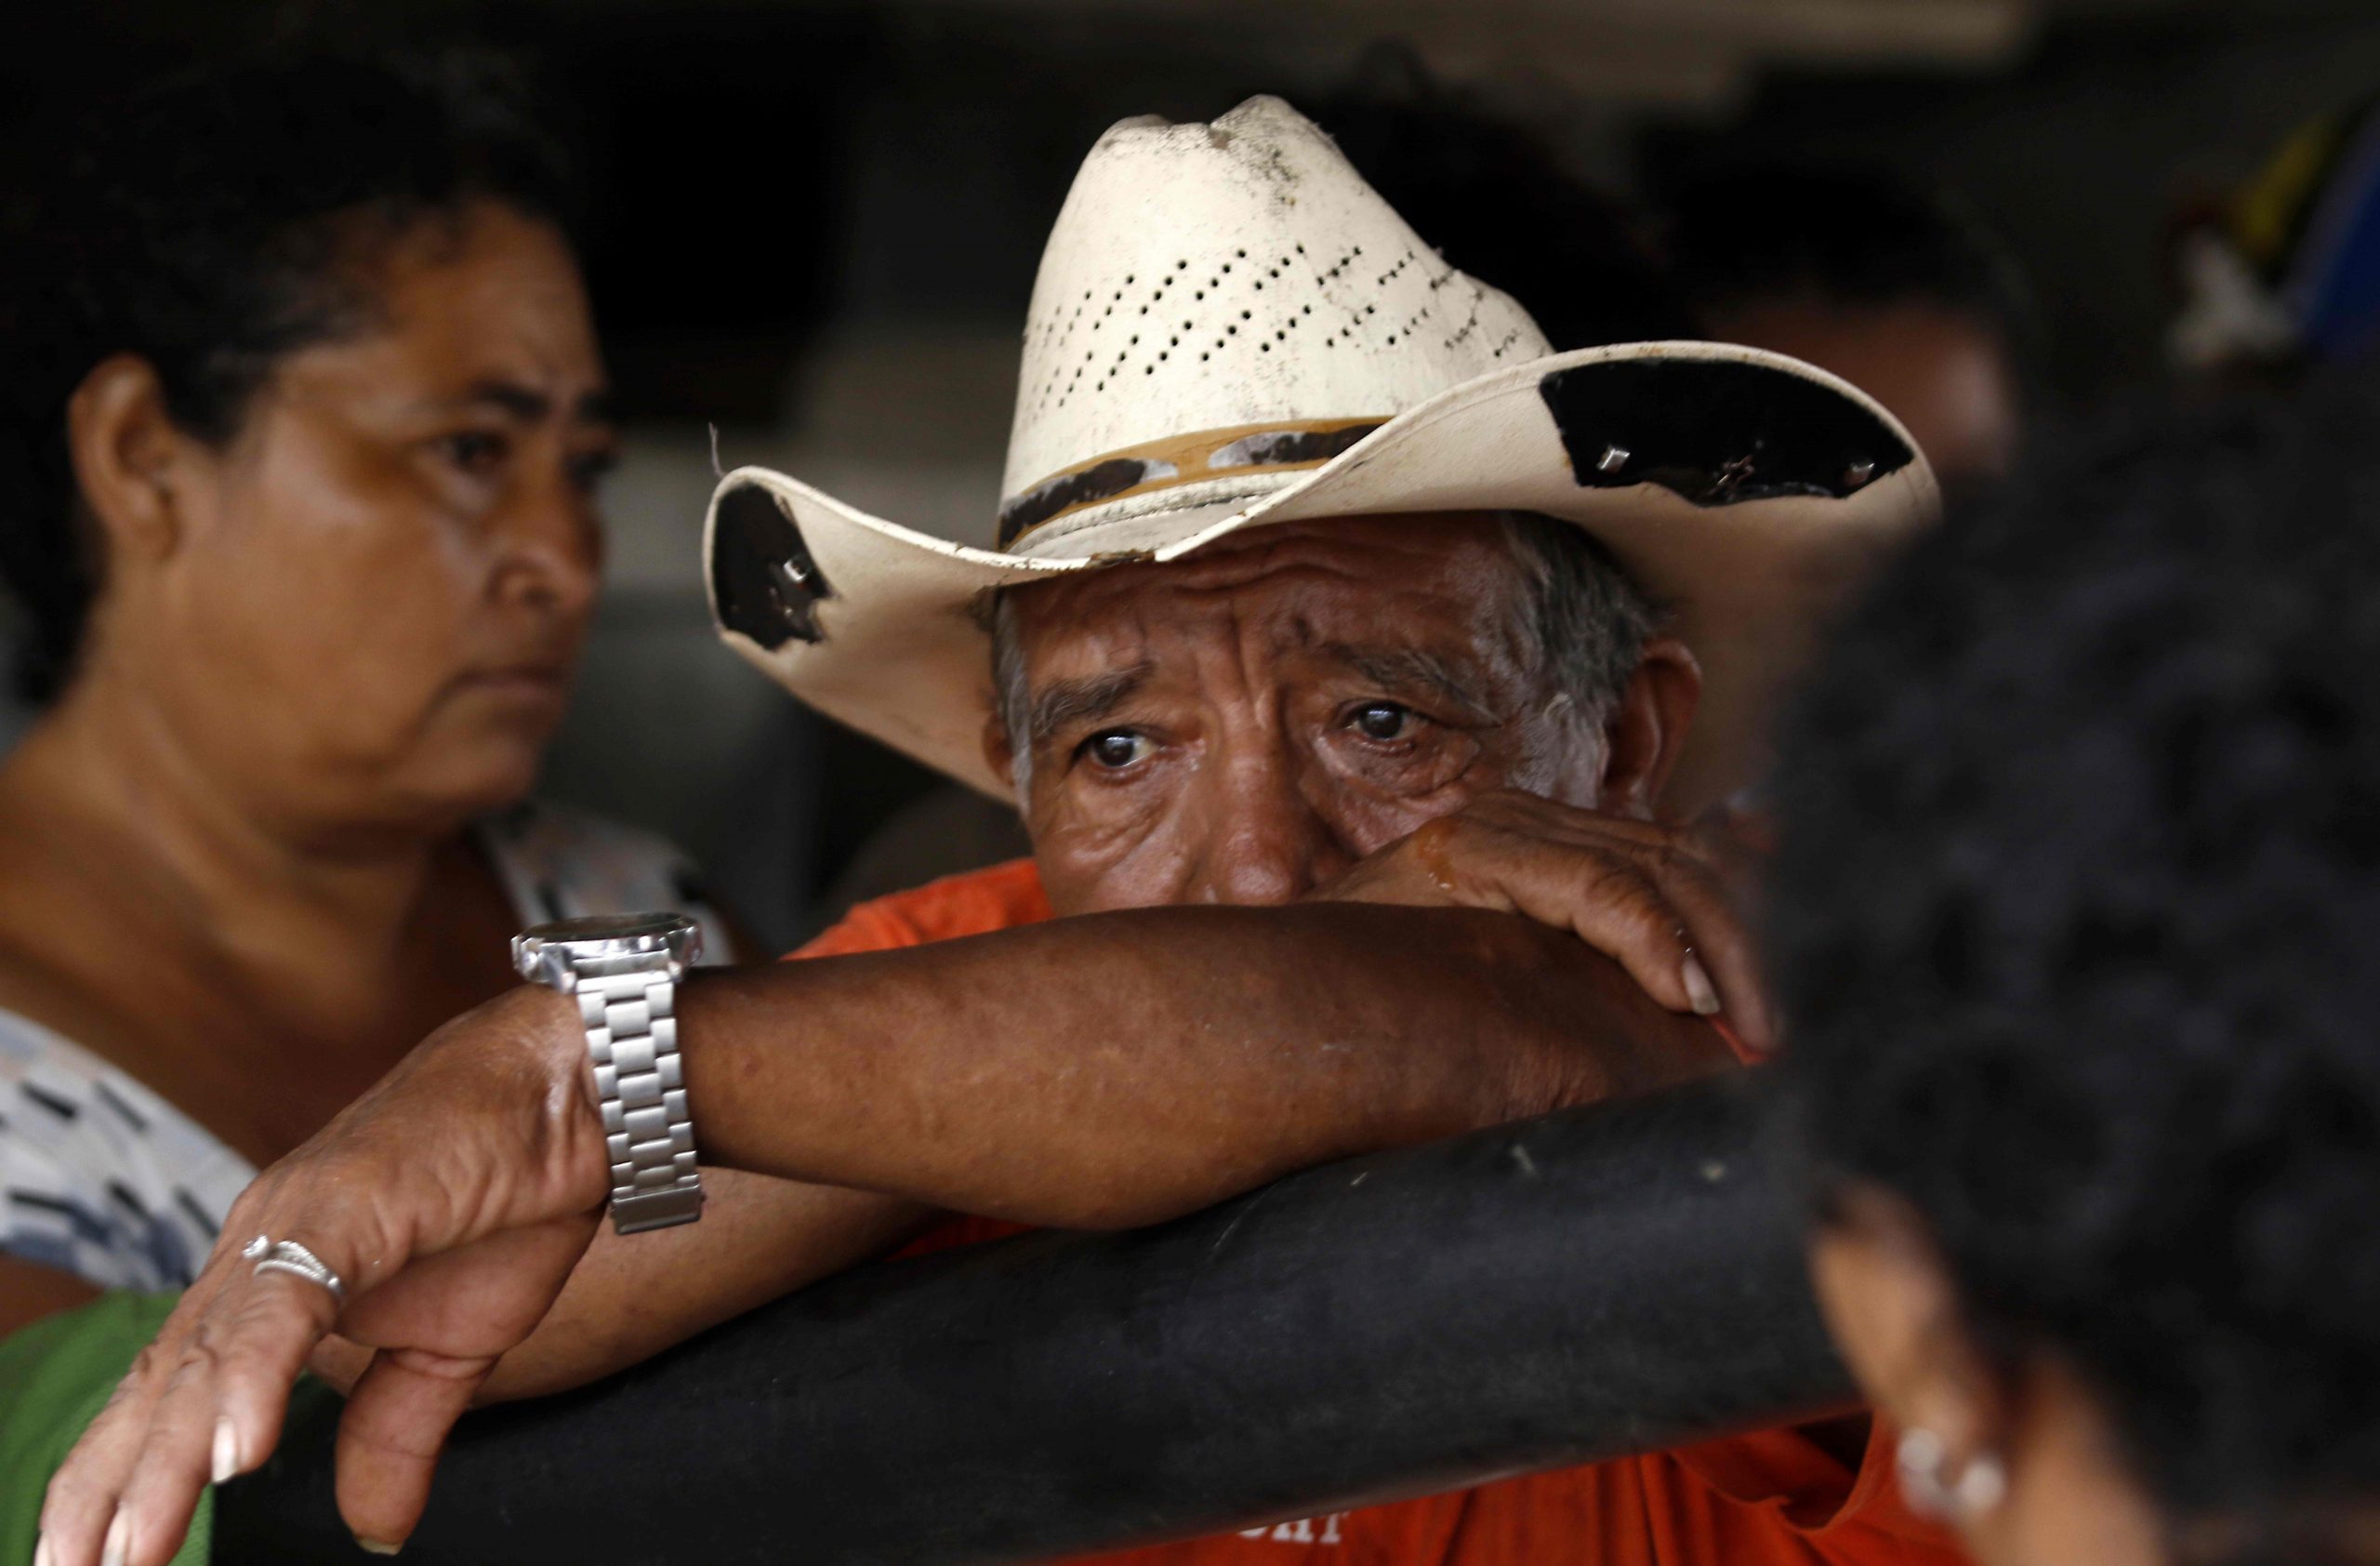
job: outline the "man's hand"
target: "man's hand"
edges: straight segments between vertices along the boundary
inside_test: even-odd
[[[524,986],[449,1024],[302,1148],[264,1173],[236,1202],[208,1264],[50,1483],[41,1522],[48,1563],[162,1566],[180,1544],[203,1486],[259,1466],[277,1443],[290,1389],[317,1343],[331,1331],[377,1352],[353,1387],[337,1438],[337,1497],[342,1515],[366,1546],[392,1550],[418,1521],[439,1446],[498,1358],[537,1325],[587,1246],[610,1188],[603,1136],[586,1081],[583,1033],[568,999]],[[258,1234],[304,1243],[346,1283],[345,1309],[324,1286],[280,1271],[258,1272],[241,1250]]]
[[[1776,1047],[1774,1032],[1751,945],[1728,893],[1715,846],[1692,831],[1583,810],[1515,790],[1484,794],[1357,863],[1312,899],[1474,908],[1515,913],[1568,931],[1622,965],[1652,999],[1672,1010],[1709,1015],[1723,1013],[1746,1047],[1765,1053]]]

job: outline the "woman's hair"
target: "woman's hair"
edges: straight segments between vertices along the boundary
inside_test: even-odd
[[[181,76],[99,107],[61,146],[49,182],[14,206],[6,241],[17,284],[0,304],[0,573],[24,610],[17,680],[29,699],[48,700],[69,677],[102,565],[77,496],[66,443],[65,404],[89,369],[114,353],[139,354],[156,369],[171,418],[193,436],[221,442],[240,428],[250,398],[282,356],[371,320],[370,261],[416,223],[488,197],[538,218],[564,223],[573,206],[569,170],[555,140],[537,124],[511,71],[486,56],[376,60],[316,56],[260,58]]]
[[[1955,521],[1916,544],[1855,615],[1802,707],[1778,787],[1785,839],[1771,887],[1770,951],[1786,1003],[1791,1116],[1826,1192],[1867,1181],[1905,1197],[1938,1241],[1976,1339],[2004,1367],[2047,1353],[2082,1372],[2167,1515],[2268,1528],[2322,1502],[2380,1499],[2380,396],[2337,382],[2303,399],[2131,418],[2043,463],[1982,515]]]

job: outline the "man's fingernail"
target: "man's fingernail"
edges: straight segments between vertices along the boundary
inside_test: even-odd
[[[1683,962],[1681,969],[1682,980],[1693,1010],[1699,1015],[1714,1015],[1722,1009],[1719,997],[1706,971],[1696,955],[1688,951]]]
[[[401,1550],[401,1544],[384,1542],[358,1536],[356,1542],[361,1548],[368,1553],[382,1556],[394,1556]]]
[[[36,1546],[33,1559],[33,1566],[54,1566],[54,1556],[51,1545],[46,1535],[37,1535]]]
[[[125,1566],[128,1557],[129,1542],[129,1515],[119,1506],[113,1515],[104,1537],[100,1566]]]
[[[214,1433],[212,1453],[212,1483],[221,1485],[239,1473],[239,1444],[237,1431],[231,1420],[226,1416],[218,1418]]]

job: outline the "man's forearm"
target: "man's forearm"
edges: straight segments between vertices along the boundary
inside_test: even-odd
[[[679,999],[681,1049],[707,1161],[1022,1221],[1064,1227],[1121,1227],[1171,1216],[1322,1160],[1435,1136],[1699,1073],[1726,1059],[1708,1027],[1654,1005],[1620,970],[1568,936],[1507,914],[1323,904],[1275,909],[1163,909],[1076,919],[919,949],[699,976]]]
[[[1624,973],[1566,932],[1501,913],[1324,903],[1280,909],[1167,909],[1083,918],[900,951],[698,974],[679,995],[680,1038],[715,1201],[702,1224],[622,1241],[602,1234],[535,1334],[509,1354],[483,1396],[494,1400],[550,1392],[618,1370],[738,1311],[893,1246],[935,1207],[1054,1226],[1102,1227],[1157,1221],[1210,1203],[1297,1167],[1659,1084],[1721,1065],[1726,1052],[1707,1026],[1656,1006]],[[332,1347],[315,1364],[345,1386],[369,1356]],[[555,1009],[572,1058],[582,1046]]]
[[[1119,1227],[1170,1218],[1317,1161],[1470,1129],[1697,1074],[1726,1058],[1710,1028],[1656,1006],[1622,971],[1567,934],[1509,914],[1324,903],[1282,909],[1165,909],[1075,919],[927,948],[695,975],[679,995],[680,1037],[705,1162],[730,1170],[703,1224],[619,1241],[602,1234],[536,1334],[509,1355],[484,1394],[492,1400],[553,1391],[617,1370],[737,1311],[896,1244],[927,1208],[946,1208],[1056,1227]],[[362,1367],[332,1356],[317,1367],[343,1381]]]

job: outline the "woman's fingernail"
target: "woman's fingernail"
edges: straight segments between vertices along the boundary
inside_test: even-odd
[[[126,1566],[129,1548],[129,1515],[119,1506],[113,1515],[104,1537],[100,1566]]]
[[[1699,1015],[1714,1015],[1722,1010],[1719,997],[1706,971],[1696,955],[1689,951],[1683,960],[1681,970],[1682,980],[1693,1010]]]
[[[360,1548],[368,1553],[382,1556],[393,1556],[400,1552],[401,1545],[393,1543],[388,1543],[358,1536],[356,1542]]]
[[[214,1432],[212,1454],[212,1483],[221,1485],[239,1473],[239,1443],[236,1428],[229,1416],[218,1418]]]
[[[33,1559],[33,1566],[54,1566],[54,1556],[51,1545],[46,1535],[37,1535],[36,1546]]]

